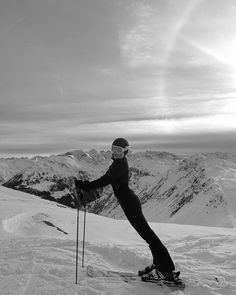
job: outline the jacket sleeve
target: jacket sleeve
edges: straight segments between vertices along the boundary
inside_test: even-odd
[[[122,165],[120,165],[116,163],[113,162],[113,163],[109,168],[105,175],[96,180],[89,182],[86,183],[86,187],[83,188],[89,190],[91,189],[94,189],[106,186],[106,185],[111,184],[114,180],[118,178],[124,173]]]
[[[106,173],[105,175],[104,175],[96,180],[92,181],[87,183],[87,188],[90,189],[94,189],[106,186],[106,185],[110,184],[110,180],[108,176],[107,175]]]

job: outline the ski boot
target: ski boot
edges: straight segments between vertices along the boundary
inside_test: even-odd
[[[154,269],[156,269],[156,268],[155,264],[152,264],[146,267],[142,270],[139,270],[138,273],[139,276],[142,276],[149,273]]]
[[[170,271],[172,272],[161,272],[156,268],[157,267],[153,264],[144,269],[144,270],[139,271],[138,273],[141,277],[142,281],[146,282],[150,282],[155,283],[159,285],[166,285],[166,286],[178,288],[183,289],[185,288],[185,284],[183,282],[179,277],[180,276],[180,272]]]

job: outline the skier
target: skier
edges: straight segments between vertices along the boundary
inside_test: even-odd
[[[141,204],[139,199],[129,187],[129,168],[126,156],[129,149],[129,144],[127,140],[123,138],[118,138],[113,141],[111,149],[113,163],[109,168],[105,175],[94,181],[86,181],[76,180],[76,185],[77,189],[81,189],[88,192],[95,189],[111,184],[115,195],[127,218],[131,224],[138,233],[148,244],[153,257],[153,264],[147,267],[143,270],[139,271],[139,275],[143,276],[147,275],[146,279],[154,279],[156,278],[165,280],[171,282],[177,281],[179,273],[174,272],[175,268],[174,264],[167,249],[150,227],[142,212]],[[87,201],[83,199],[83,203]]]

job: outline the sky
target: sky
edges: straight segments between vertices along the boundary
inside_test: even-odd
[[[129,141],[132,150],[158,150],[176,153],[215,151],[236,152],[236,146],[236,5],[236,0],[66,0],[1,0],[0,5],[0,157],[55,154],[78,149],[109,149],[112,142],[116,137],[124,137]]]

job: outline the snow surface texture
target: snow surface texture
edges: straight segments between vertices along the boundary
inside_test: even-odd
[[[0,294],[41,295],[41,294],[74,295],[78,294],[85,295],[145,295],[170,294],[172,290],[141,282],[126,283],[117,277],[107,278],[90,278],[86,276],[85,268],[79,267],[78,276],[79,285],[75,285],[75,251],[76,221],[77,211],[73,209],[24,193],[0,186],[0,286]],[[165,224],[151,223],[152,227],[167,246],[187,286],[185,290],[172,292],[176,294],[203,295],[214,294],[231,295],[236,294],[236,230],[228,228],[206,227],[190,225]],[[151,262],[150,252],[147,246],[125,220],[116,220],[88,213],[85,250],[85,265],[90,264],[105,269],[127,271],[136,271]],[[82,234],[83,222],[83,212],[80,212],[80,235]],[[81,239],[79,245],[81,257]]]

